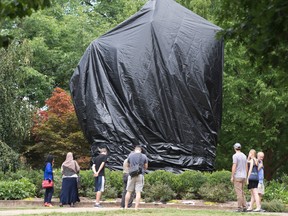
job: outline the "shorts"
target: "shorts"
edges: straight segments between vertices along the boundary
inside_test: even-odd
[[[144,184],[144,175],[141,174],[132,178],[131,177],[129,174],[126,190],[132,193],[135,189],[135,192],[142,192]]]
[[[258,183],[258,194],[264,195],[265,187],[263,183]]]
[[[97,191],[104,192],[105,182],[105,177],[103,176],[99,176],[95,177],[94,185],[95,187],[94,192],[99,192]]]
[[[249,179],[248,187],[249,191],[251,189],[257,188],[258,186],[259,181],[257,180],[258,181],[250,180]]]

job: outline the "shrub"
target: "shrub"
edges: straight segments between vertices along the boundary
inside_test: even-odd
[[[117,198],[117,196],[118,192],[116,188],[112,186],[111,185],[112,182],[106,182],[105,185],[105,190],[102,197],[103,200],[107,199],[111,198],[109,199],[113,199]],[[95,194],[94,192],[94,196],[95,198]]]
[[[30,182],[27,178],[21,178],[23,179],[12,181],[1,181],[0,184],[0,199],[3,200],[15,200],[22,199],[35,196],[35,189],[36,191],[35,185]]]
[[[269,212],[286,212],[288,210],[285,205],[281,200],[275,200],[275,199],[268,202],[262,202],[262,203],[261,207],[265,210]]]
[[[121,197],[122,192],[123,188],[123,172],[119,171],[111,171],[107,169],[106,168],[105,173],[106,182],[109,183],[109,187],[107,186],[106,188],[109,190],[111,190],[107,188],[109,188],[113,188],[114,192],[110,194],[112,195],[115,191],[116,193],[114,197],[109,196],[111,197],[108,198],[112,198]]]
[[[281,200],[283,203],[288,204],[288,192],[287,187],[288,187],[285,183],[281,183],[277,181],[273,180],[271,181],[270,181],[268,185],[267,185],[265,189],[265,193],[263,198],[268,201],[277,200]]]
[[[146,183],[150,185],[164,184],[168,185],[172,190],[176,191],[177,185],[179,183],[178,180],[177,175],[167,171],[162,170],[158,170],[156,171],[148,173],[150,174],[145,175],[145,185]]]
[[[178,186],[176,190],[175,190],[177,194],[181,195],[180,196],[179,198],[190,199],[200,198],[199,190],[202,185],[207,181],[207,178],[202,172],[198,171],[186,171],[176,177],[178,177]]]
[[[94,179],[92,170],[88,170],[82,171],[81,169],[80,174],[81,181],[80,179],[81,185],[81,186],[79,190],[79,195],[82,196],[86,197],[95,198],[94,185]]]
[[[207,178],[207,182],[202,185],[199,190],[199,193],[204,200],[219,202],[223,202],[234,199],[235,195],[234,196],[233,186],[230,181],[231,173],[231,172],[222,170],[224,171],[217,171],[210,174],[206,174]]]
[[[159,201],[164,203],[174,198],[176,195],[170,187],[166,184],[157,184],[153,185],[147,184],[145,183],[144,187],[144,191],[143,196],[145,200],[145,202]]]

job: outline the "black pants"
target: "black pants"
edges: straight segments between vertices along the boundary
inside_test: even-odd
[[[51,203],[52,198],[54,191],[54,187],[50,187],[52,188],[46,188],[44,198],[44,203],[47,203],[45,202],[50,203]]]
[[[123,176],[123,187],[124,185],[123,189],[121,203],[121,207],[124,208],[125,206],[125,198],[127,190],[126,190],[128,179],[129,174],[124,173]],[[135,192],[132,192],[130,198],[128,205],[128,208],[132,207],[133,200],[135,196]]]

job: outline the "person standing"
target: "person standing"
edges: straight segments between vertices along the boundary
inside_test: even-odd
[[[78,191],[77,183],[78,177],[80,170],[80,168],[77,162],[73,158],[73,156],[72,152],[68,152],[66,156],[66,160],[62,163],[61,169],[62,177],[62,184],[60,196],[60,208],[64,205],[68,204],[72,207],[74,207],[76,202],[80,202]]]
[[[143,189],[144,183],[144,174],[148,167],[148,159],[146,155],[142,153],[142,150],[140,146],[136,146],[134,152],[129,155],[128,158],[128,166],[130,167],[139,166],[143,169],[142,170],[141,174],[134,176],[135,177],[128,176],[127,189],[126,187],[127,192],[125,198],[125,209],[129,208],[128,207],[128,205],[131,195],[131,194],[135,189],[136,195],[135,206],[135,210],[137,210],[138,209],[141,197],[141,193]]]
[[[92,169],[94,174],[95,180],[95,190],[94,190],[96,193],[96,202],[94,206],[94,207],[99,208],[101,208],[100,201],[102,193],[103,191],[104,193],[105,179],[105,166],[107,159],[107,150],[105,147],[99,149],[100,153],[95,159],[93,166],[92,164]]]
[[[258,212],[261,211],[260,202],[259,203],[258,186],[259,181],[258,174],[258,161],[256,158],[256,151],[253,149],[252,148],[249,152],[248,159],[247,158],[248,164],[248,173],[247,180],[248,188],[250,191],[251,195],[251,199],[249,207],[247,210],[248,211],[252,211],[253,209],[254,202],[256,202],[256,208],[254,211]]]
[[[264,182],[264,166],[263,162],[264,158],[264,154],[263,152],[259,152],[257,153],[258,165],[258,175],[259,181],[258,186],[257,190],[258,188],[259,201],[261,207],[262,196],[263,197],[265,189]],[[262,209],[261,209],[261,211],[266,211]]]
[[[45,161],[44,169],[44,180],[54,181],[53,172],[54,157],[52,155],[48,155]],[[54,191],[54,187],[50,187],[45,189],[44,200],[44,206],[47,207],[53,207],[53,205],[51,203],[52,198]]]
[[[231,177],[231,181],[234,185],[234,189],[236,193],[237,199],[238,209],[235,211],[240,212],[245,212],[247,208],[246,207],[246,200],[244,191],[244,187],[246,182],[246,178],[247,168],[246,169],[247,158],[245,154],[241,152],[241,144],[239,143],[235,143],[233,147],[234,147],[235,153],[232,157],[233,162],[232,169]]]
[[[126,187],[127,189],[127,183],[129,175],[129,169],[128,162],[128,158],[126,158],[123,163],[123,189],[121,203],[121,207],[124,208],[125,206],[125,197],[127,192]],[[131,194],[130,199],[128,203],[128,208],[132,207],[133,200],[135,195],[134,190]]]

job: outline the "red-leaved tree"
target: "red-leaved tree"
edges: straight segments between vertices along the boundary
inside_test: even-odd
[[[46,100],[45,107],[35,113],[34,120],[34,125],[32,129],[32,138],[33,144],[28,146],[25,155],[27,158],[29,163],[34,167],[40,167],[43,165],[46,155],[51,154],[55,156],[55,167],[60,166],[65,159],[67,152],[72,152],[76,158],[89,158],[90,154],[90,150],[88,142],[85,139],[79,125],[70,96],[66,91],[60,88],[55,88],[50,98]],[[86,169],[89,165],[89,159],[84,162],[88,164],[82,164]]]

